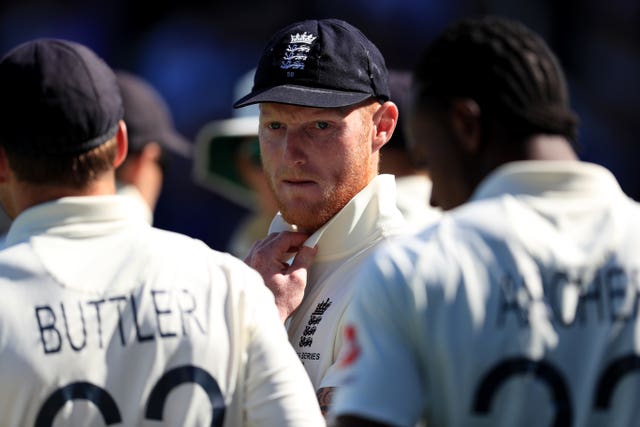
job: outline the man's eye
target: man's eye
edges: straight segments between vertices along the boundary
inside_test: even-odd
[[[277,122],[272,122],[267,125],[269,129],[276,130],[281,128],[281,123]]]
[[[315,123],[316,128],[321,129],[326,129],[329,127],[329,123],[323,121],[319,121]]]

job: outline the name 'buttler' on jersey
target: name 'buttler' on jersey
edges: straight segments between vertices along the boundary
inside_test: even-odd
[[[384,246],[361,272],[351,309],[346,315],[345,338],[349,342],[340,358],[341,385],[334,397],[333,415],[354,414],[409,427],[423,417],[431,425],[464,426],[625,426],[638,424],[640,379],[640,205],[627,197],[609,171],[599,166],[580,162],[534,162],[510,163],[493,172],[480,186],[469,203],[445,215],[440,223],[419,234]]]
[[[272,296],[257,273],[235,258],[209,249],[204,243],[185,236],[152,228],[140,218],[130,200],[123,196],[98,196],[94,197],[69,197],[30,208],[16,218],[7,237],[7,248],[0,252],[0,411],[1,426],[95,426],[112,425],[135,426],[182,425],[241,426],[324,425],[320,410],[314,407],[314,392],[279,320]]]

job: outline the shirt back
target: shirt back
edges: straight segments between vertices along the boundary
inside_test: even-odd
[[[413,425],[422,417],[435,425],[460,426],[631,426],[640,415],[636,396],[640,383],[635,375],[640,364],[638,304],[640,277],[640,206],[623,195],[613,178],[603,171],[554,165],[552,170],[504,170],[503,181],[492,190],[483,189],[473,202],[445,216],[441,223],[418,236],[387,246],[361,274],[352,310],[348,315],[346,336],[352,344],[342,357],[344,384],[338,391],[334,412],[338,414],[354,413],[401,425]]]
[[[201,242],[177,234],[159,230],[116,216],[110,220],[48,223],[43,232],[32,232],[28,237],[0,252],[0,344],[0,411],[5,426],[96,425],[208,425],[215,426],[268,425],[323,425],[312,389],[278,319],[273,299],[257,273],[229,255],[215,252]],[[44,206],[19,219],[38,229],[39,216],[55,215],[59,207]]]

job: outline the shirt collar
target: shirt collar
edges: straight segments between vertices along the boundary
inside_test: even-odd
[[[153,224],[153,212],[143,197],[139,189],[134,184],[129,184],[117,183],[117,192],[116,194],[129,197],[133,199],[138,209],[139,213],[145,220],[149,225]]]
[[[579,161],[520,161],[508,163],[498,168],[483,180],[472,196],[472,200],[480,200],[494,197],[505,194],[521,194],[535,196],[544,195],[551,198],[584,197],[609,197],[622,194],[622,190],[611,172],[603,167],[595,164]]]
[[[340,258],[358,251],[371,244],[371,236],[378,234],[382,236],[406,225],[404,219],[396,206],[396,192],[395,181],[392,175],[383,174],[376,177],[362,190],[355,196],[332,218],[306,240],[304,245],[311,247],[319,245],[315,260],[328,260]],[[296,231],[297,227],[286,222],[279,212],[272,222],[269,233],[285,231]]]
[[[67,236],[72,237],[86,237],[105,233],[112,229],[120,228],[123,223],[131,221],[141,221],[142,217],[139,213],[139,208],[131,198],[124,196],[109,195],[103,196],[64,197],[53,201],[36,205],[25,210],[16,217],[9,230],[6,241],[7,246],[27,240],[32,236],[42,234]]]

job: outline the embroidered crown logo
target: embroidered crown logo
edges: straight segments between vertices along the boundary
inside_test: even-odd
[[[280,64],[280,68],[284,70],[304,70],[307,56],[311,49],[311,44],[318,38],[315,35],[304,32],[302,33],[290,34],[290,41],[285,51]],[[287,77],[294,77],[295,73],[292,71],[287,71]]]
[[[310,44],[318,37],[311,34],[307,34],[309,33],[305,32],[301,34],[300,33],[292,34],[290,36],[290,43],[293,44]]]

